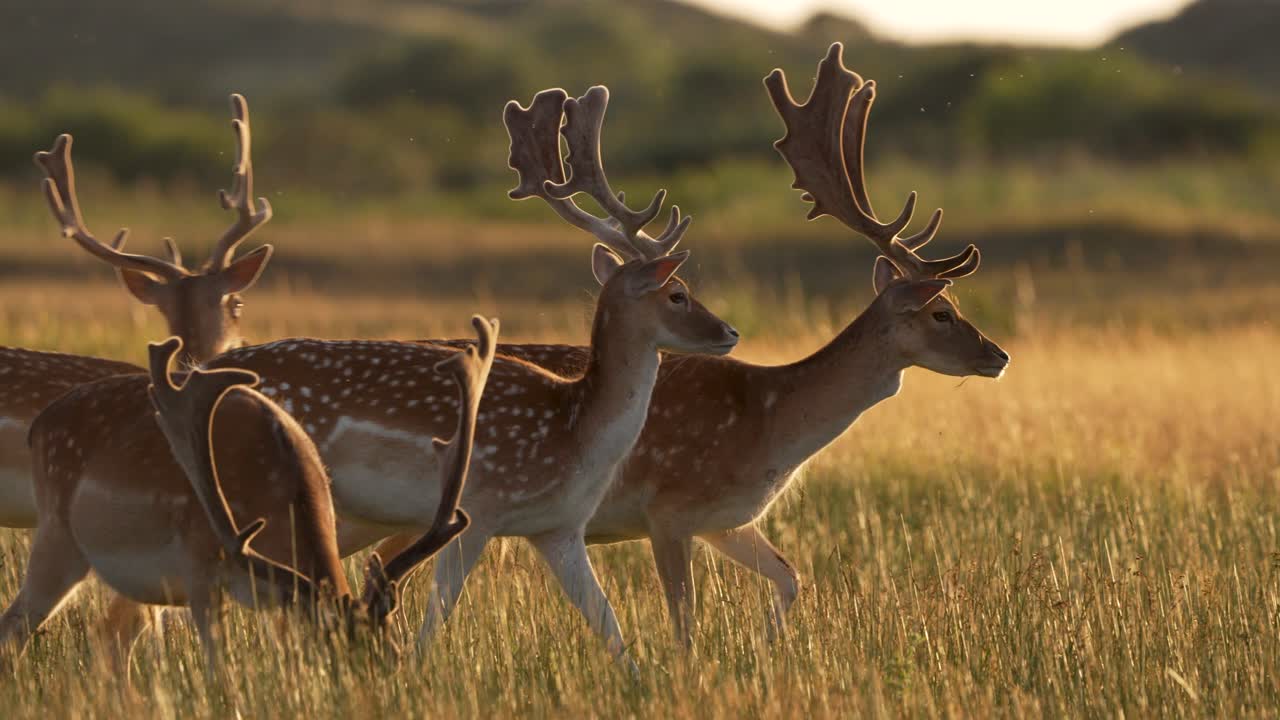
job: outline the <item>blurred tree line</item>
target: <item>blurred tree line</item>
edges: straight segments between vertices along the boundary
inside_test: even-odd
[[[35,176],[29,157],[63,131],[76,134],[76,160],[124,181],[223,183],[230,163],[225,97],[231,90],[247,93],[253,111],[256,163],[274,187],[297,183],[313,190],[370,198],[390,194],[463,192],[509,182],[501,109],[510,98],[526,103],[538,89],[559,85],[578,95],[593,83],[609,84],[613,97],[604,143],[609,169],[620,174],[671,175],[729,160],[773,162],[772,143],[782,132],[760,82],[775,65],[785,68],[795,94],[806,94],[815,65],[831,40],[846,42],[846,65],[880,84],[872,134],[875,157],[910,155],[915,161],[946,165],[1017,160],[1050,163],[1081,155],[1119,163],[1158,163],[1169,159],[1274,163],[1280,158],[1280,108],[1265,90],[1210,77],[1115,46],[1077,51],[981,45],[908,46],[877,38],[858,23],[822,14],[791,33],[775,32],[664,0],[628,2],[537,0],[375,0],[357,5],[319,0],[140,0],[121,4],[74,0],[16,0],[0,9],[0,173],[19,181]]]

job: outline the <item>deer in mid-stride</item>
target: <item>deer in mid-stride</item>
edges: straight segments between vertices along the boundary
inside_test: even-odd
[[[436,628],[455,607],[465,580],[491,538],[502,536],[524,537],[534,545],[570,599],[619,662],[632,668],[616,617],[591,565],[584,541],[585,525],[641,432],[662,352],[726,354],[736,346],[738,333],[696,301],[676,273],[688,253],[671,251],[690,224],[674,208],[665,231],[653,238],[643,230],[659,214],[665,194],[660,190],[643,210],[632,210],[607,182],[600,156],[600,135],[609,93],[597,86],[575,100],[559,89],[538,93],[529,109],[509,102],[504,116],[511,139],[511,164],[521,176],[514,197],[542,197],[562,217],[599,240],[592,255],[594,273],[600,284],[585,370],[565,378],[520,360],[497,357],[480,413],[476,457],[461,505],[473,519],[468,533],[445,549],[437,563],[429,617]],[[353,551],[400,532],[417,532],[431,512],[440,478],[421,462],[424,445],[448,415],[447,389],[423,371],[451,349],[415,343],[292,339],[232,350],[209,365],[248,368],[262,375],[262,390],[291,412],[313,437],[332,476],[342,552]],[[609,214],[606,219],[586,212],[571,199],[586,193]],[[566,176],[560,145],[561,135],[567,142],[570,174]]]
[[[801,105],[792,98],[781,69],[764,79],[768,93],[787,130],[775,146],[795,172],[795,186],[811,204],[810,220],[827,214],[871,241],[880,253],[873,268],[874,302],[822,348],[795,362],[774,366],[757,365],[730,358],[690,356],[663,361],[642,435],[584,531],[589,544],[649,539],[678,639],[691,641],[693,596],[692,555],[695,537],[734,562],[769,579],[775,588],[770,633],[783,631],[786,613],[799,594],[799,574],[755,524],[793,481],[804,464],[853,425],[866,410],[898,393],[905,369],[915,366],[951,376],[1000,377],[1011,358],[964,318],[950,289],[952,281],[975,272],[981,256],[972,244],[955,257],[926,261],[916,253],[937,234],[943,214],[939,208],[920,231],[904,237],[917,201],[913,191],[896,219],[881,223],[871,207],[863,169],[863,150],[875,86],[843,66],[841,45],[836,42],[820,65],[810,98]],[[567,345],[503,345],[498,350],[568,376],[580,371],[587,358],[584,348]]]
[[[289,414],[256,389],[258,375],[241,369],[192,370],[177,387],[170,372],[182,342],[176,338],[151,346],[150,376],[120,376],[78,387],[46,409],[33,424],[31,440],[39,519],[22,588],[0,619],[0,648],[17,653],[92,571],[117,593],[140,604],[189,606],[212,669],[219,664],[214,622],[217,601],[223,592],[244,605],[273,604],[302,606],[312,618],[337,617],[350,629],[368,620],[381,629],[397,606],[399,585],[413,569],[464,531],[470,519],[459,508],[471,454],[478,407],[492,362],[496,325],[476,317],[479,347],[444,355],[434,367],[457,390],[457,418],[451,441],[433,439],[431,445],[441,471],[442,489],[429,527],[410,547],[384,565],[376,554],[366,567],[366,588],[362,601],[353,600],[341,563],[328,475],[313,442]],[[120,628],[118,651],[126,658],[137,628]]]

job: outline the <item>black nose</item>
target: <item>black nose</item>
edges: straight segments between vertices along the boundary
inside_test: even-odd
[[[735,338],[739,338],[740,336],[738,331],[733,327],[726,324],[725,327],[726,332],[731,336]]]
[[[989,348],[993,353],[1006,362],[1010,361],[1010,355],[1000,347],[994,344],[989,344]]]

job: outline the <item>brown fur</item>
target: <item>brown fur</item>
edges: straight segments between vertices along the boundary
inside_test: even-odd
[[[589,543],[605,543],[643,539],[686,546],[676,553],[687,555],[692,537],[699,536],[724,553],[738,551],[727,544],[732,533],[757,521],[786,489],[799,467],[853,424],[862,410],[884,399],[875,383],[896,377],[914,361],[904,356],[903,328],[914,337],[923,332],[913,324],[931,322],[931,313],[945,308],[955,313],[963,338],[942,344],[967,375],[988,363],[1004,361],[992,354],[1001,351],[966,321],[945,293],[908,319],[892,313],[892,297],[884,294],[826,345],[798,362],[776,366],[757,365],[729,357],[667,356],[661,364],[644,429],[586,530]],[[577,346],[504,344],[497,347],[500,355],[523,358],[556,372],[572,373],[582,366],[587,350]],[[755,555],[747,566],[771,576],[783,597],[793,597],[798,583],[790,563],[752,528],[751,546],[771,549],[777,562]],[[687,572],[663,578],[664,584],[688,585],[691,581]],[[427,341],[462,346],[467,341]]]
[[[134,601],[152,604],[190,604],[207,618],[220,577],[235,578],[238,570],[224,562],[222,546],[215,537],[183,471],[173,459],[147,396],[148,377],[130,374],[78,386],[50,406],[32,422],[31,443],[39,522],[22,590],[0,620],[0,643],[19,652],[33,633],[93,569],[118,592]],[[213,419],[213,441],[224,492],[235,516],[245,523],[260,516],[268,519],[267,527],[253,542],[257,552],[331,587],[338,597],[351,594],[337,552],[327,478],[311,441],[293,421],[257,392],[237,387],[226,394]]]
[[[78,384],[116,375],[144,372],[142,368],[128,363],[91,357],[5,347],[0,347],[0,526],[19,528],[34,527],[37,519],[31,489],[31,464],[28,442],[31,421],[50,403]]]

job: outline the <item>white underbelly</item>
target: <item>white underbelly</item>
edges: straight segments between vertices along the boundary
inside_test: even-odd
[[[419,526],[433,517],[439,500],[438,460],[429,439],[370,422],[343,417],[336,422],[333,430],[319,449],[329,467],[335,511],[340,516],[371,525],[407,527]]]
[[[90,567],[105,583],[119,593],[138,602],[157,604],[185,604],[190,583],[205,575],[216,558],[207,558],[208,562],[193,568],[193,558],[183,539],[184,524],[193,520],[187,497],[160,499],[152,494],[127,491],[97,483],[91,476],[84,476],[71,500],[68,517],[71,532]]]
[[[441,469],[430,439],[370,421],[341,417],[319,448],[332,477],[335,508],[341,518],[366,526],[411,528],[426,527],[435,516],[440,496]],[[584,527],[608,489],[615,464],[588,467],[572,462],[550,467],[541,464],[525,468],[494,463],[492,445],[477,442],[461,504],[476,524],[497,535],[530,535],[571,527]]]
[[[562,474],[554,479],[549,491],[539,493],[535,496],[521,493],[519,489],[500,494],[497,499],[504,506],[504,521],[496,534],[510,536],[527,536],[573,528],[584,528],[600,506],[601,502],[612,481],[614,468],[591,469],[569,466],[562,469]]]
[[[604,542],[645,537],[648,533],[645,509],[652,497],[649,487],[639,483],[627,484],[615,481],[604,496],[588,523],[586,532],[588,537],[596,537],[597,541]]]
[[[102,581],[118,593],[138,602],[153,604],[183,605],[187,603],[187,595],[191,580],[191,569],[189,555],[176,538],[166,544],[154,546],[115,547],[106,549],[81,546],[82,550],[91,567]]]

